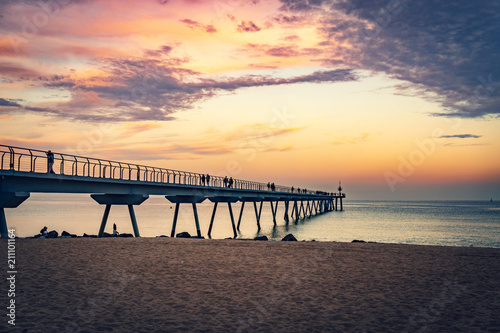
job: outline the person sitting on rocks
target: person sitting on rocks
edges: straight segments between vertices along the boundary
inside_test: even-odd
[[[115,237],[117,237],[119,235],[119,231],[118,233],[116,225],[114,222],[113,227],[113,231],[112,235]]]
[[[42,230],[41,228],[40,235],[42,236],[46,236],[48,235],[48,231],[47,226],[44,226]]]

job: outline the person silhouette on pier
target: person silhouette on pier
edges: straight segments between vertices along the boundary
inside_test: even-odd
[[[206,180],[207,186],[210,186],[210,176],[208,173],[206,176]]]
[[[276,187],[275,189],[275,185],[273,182],[271,185],[271,191],[275,191]]]
[[[270,182],[268,182],[267,185],[268,190],[270,190],[271,186]]]
[[[54,159],[54,154],[53,154],[50,149],[46,154],[47,156],[48,169],[48,173],[56,173],[53,171]]]
[[[294,191],[294,187],[292,186],[291,191],[293,194]]]
[[[230,177],[228,183],[228,188],[231,188],[233,184],[234,181],[232,177]]]
[[[226,175],[223,180],[224,187],[228,187],[228,179]]]
[[[206,179],[204,174],[202,175],[201,176],[201,185],[204,186],[205,186],[205,181]]]

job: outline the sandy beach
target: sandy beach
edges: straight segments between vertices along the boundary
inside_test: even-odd
[[[74,239],[16,239],[15,314],[15,327],[8,323],[9,317],[3,315],[0,331],[39,332],[337,332],[500,332],[500,249],[427,246],[363,243],[252,241],[157,238],[78,238]],[[6,297],[9,285],[5,283],[0,300],[5,313],[10,299]],[[7,239],[0,240],[2,257],[7,258]],[[3,275],[7,277],[8,265],[4,264]]]

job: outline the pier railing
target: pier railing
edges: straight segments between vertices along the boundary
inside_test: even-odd
[[[214,187],[228,187],[222,176],[210,175],[208,183],[206,174],[183,171],[108,160],[53,152],[54,158],[53,170],[56,174],[98,178],[102,178],[161,183],[191,185],[202,185]],[[50,172],[47,151],[3,145],[0,145],[0,169],[39,173],[45,173]],[[238,179],[234,179],[231,188],[251,190],[270,190],[266,183]],[[275,185],[275,192],[292,192],[292,187]],[[321,191],[301,190],[300,193],[315,194],[332,194]],[[293,192],[298,192],[297,188],[293,188]],[[206,179],[203,184],[203,175]]]

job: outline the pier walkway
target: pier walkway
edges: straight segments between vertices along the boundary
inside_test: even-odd
[[[150,195],[161,195],[171,202],[176,204],[172,226],[171,237],[175,236],[175,231],[180,204],[191,204],[198,236],[202,238],[196,205],[208,199],[214,206],[208,233],[210,238],[218,203],[227,203],[230,215],[234,237],[236,238],[246,202],[253,204],[258,229],[260,230],[260,219],[264,202],[270,202],[274,224],[278,223],[276,217],[279,202],[283,204],[285,210],[283,219],[287,222],[335,210],[342,210],[342,200],[345,196],[340,187],[338,193],[297,189],[291,187],[276,185],[274,190],[264,183],[238,179],[229,180],[225,177],[148,166],[59,153],[53,153],[53,157],[48,157],[46,151],[2,145],[0,145],[0,230],[2,239],[7,237],[7,224],[4,208],[16,208],[29,198],[30,193],[81,193],[90,194],[95,201],[105,207],[98,235],[103,235],[110,210],[112,205],[127,205],[135,236],[141,237],[133,207],[141,204],[148,199]],[[241,207],[237,223],[234,217],[231,204],[240,201]],[[48,164],[52,158],[54,164]]]

